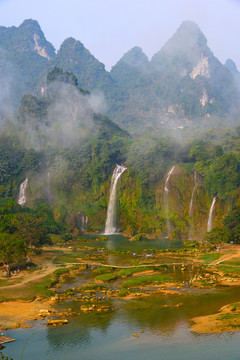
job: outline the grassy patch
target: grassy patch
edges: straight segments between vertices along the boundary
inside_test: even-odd
[[[41,280],[41,281],[33,283],[30,283],[30,287],[37,295],[41,295],[42,296],[47,297],[52,295],[52,291],[49,288],[56,284],[59,278],[59,276],[64,274],[69,271],[68,270],[64,268],[62,268],[54,271],[52,274],[48,275],[42,279]]]
[[[149,270],[153,270],[154,268],[154,266],[150,267],[137,267],[122,269],[118,272],[118,275],[123,276],[130,276],[135,273],[141,272]]]
[[[112,268],[108,267],[100,266],[95,269],[93,271],[96,273],[102,274],[105,273],[112,271]]]
[[[36,296],[40,296],[47,297],[52,295],[52,291],[49,288],[55,284],[58,280],[59,276],[63,274],[69,270],[62,268],[56,270],[51,274],[41,279],[34,281],[28,283],[18,287],[14,288],[4,289],[2,291],[0,287],[0,301],[12,300],[16,299],[27,300],[33,300]]]
[[[54,259],[53,263],[57,264],[61,263],[65,263],[80,262],[79,257],[83,254],[81,253],[74,253],[70,254],[65,254],[58,256]]]
[[[63,250],[55,249],[48,248],[44,250],[43,253],[44,254],[46,254],[51,253],[49,254],[54,254],[58,255],[59,254],[63,254],[64,252]]]
[[[118,278],[118,274],[114,273],[107,273],[109,274],[104,274],[100,275],[95,278],[96,280],[106,282],[112,281]]]
[[[130,279],[123,283],[122,286],[123,288],[134,287],[140,286],[148,284],[161,284],[171,280],[168,276],[164,275],[145,275],[147,276],[142,276],[132,279]]]
[[[218,266],[218,269],[223,272],[225,273],[223,274],[235,274],[240,275],[240,267],[228,266]]]
[[[50,296],[52,295],[52,291],[48,288],[52,286],[54,282],[51,278],[51,275],[49,275],[45,277],[42,281],[33,283],[29,285],[29,287],[36,295],[40,295],[46,297]]]
[[[104,285],[101,285],[93,283],[94,284],[91,284],[85,285],[81,287],[81,291],[96,290],[100,290],[105,289]]]
[[[199,257],[199,259],[204,261],[204,264],[208,264],[214,261],[219,259],[222,255],[218,253],[212,253],[210,254],[205,254]]]
[[[231,320],[240,318],[240,313],[227,313],[225,314],[220,314],[218,317],[219,320]]]
[[[220,263],[225,266],[227,265],[234,266],[239,266],[240,268],[240,259],[237,261],[224,261]]]
[[[119,297],[124,297],[128,295],[129,293],[130,292],[126,289],[121,289],[118,294]]]
[[[236,303],[235,303],[229,304],[236,309],[236,308],[240,308],[240,302]]]
[[[1,287],[2,286],[9,286],[17,284],[23,280],[23,277],[18,278],[12,277],[4,279],[2,279],[0,281],[0,289]]]
[[[1,279],[0,282],[0,287],[2,286],[6,286],[9,285],[8,279]]]
[[[65,243],[65,241],[62,237],[61,235],[57,234],[51,234],[50,237],[53,244],[61,244]]]

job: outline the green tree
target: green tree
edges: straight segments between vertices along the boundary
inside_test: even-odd
[[[225,218],[223,222],[224,226],[225,226],[229,233],[229,241],[233,241],[235,243],[240,243],[240,201],[238,201],[233,207],[232,209]]]
[[[44,244],[51,243],[49,236],[47,235],[47,231],[42,225],[42,219],[39,219],[35,218],[28,214],[23,213],[21,214],[17,214],[11,221],[12,226],[16,229],[16,234],[19,238],[23,240],[26,246],[31,248],[32,249],[38,249]]]
[[[77,78],[72,72],[64,71],[62,68],[58,67],[55,66],[53,70],[47,74],[47,83],[48,87],[52,82],[62,82],[76,86],[78,86],[78,82]]]
[[[205,183],[208,190],[210,194],[218,194],[219,199],[222,200],[226,199],[240,184],[240,163],[236,155],[232,154],[225,154],[215,160],[209,170],[206,176]]]
[[[204,240],[211,244],[216,245],[226,242],[229,240],[229,234],[227,230],[223,228],[218,227],[214,227],[211,231],[205,233],[204,238]]]
[[[17,261],[17,262],[22,260],[26,257],[27,253],[27,247],[23,239],[19,238],[16,234],[0,234],[0,261],[6,264],[13,263],[11,262]]]

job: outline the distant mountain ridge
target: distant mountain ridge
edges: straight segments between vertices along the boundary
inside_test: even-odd
[[[11,53],[12,52],[35,52],[42,57],[49,59],[49,60],[55,56],[55,50],[52,44],[47,41],[37,21],[29,19],[26,20],[18,27],[13,26],[8,28],[6,27],[0,26],[0,46]]]
[[[22,96],[27,92],[39,96],[45,85],[46,74],[56,66],[63,68],[63,70],[73,72],[77,77],[80,88],[104,94],[108,106],[107,113],[118,125],[133,131],[140,128],[168,126],[172,127],[199,122],[208,122],[216,118],[222,119],[227,117],[236,122],[240,109],[239,72],[231,63],[221,64],[208,47],[206,38],[196,24],[190,21],[183,22],[167,43],[149,60],[140,47],[135,47],[126,53],[117,63],[110,72],[106,71],[105,66],[90,53],[81,42],[70,37],[64,41],[57,53],[51,43],[47,41],[37,21],[29,19],[24,21],[19,27],[0,27],[0,76],[1,86],[8,87],[8,92],[3,96],[5,107],[11,106],[16,109]]]
[[[239,112],[239,92],[231,71],[222,65],[207,46],[207,40],[197,25],[187,20],[178,29],[169,41],[152,58],[144,67],[142,71],[133,62],[130,66],[129,61],[125,61],[130,55],[133,49],[123,56],[121,60],[112,68],[111,75],[129,94],[129,99],[125,106],[125,112],[132,115],[131,123],[136,121],[145,125],[158,126],[169,124],[183,123],[187,124],[194,119],[210,121],[211,117],[221,117],[226,116],[237,117]],[[134,115],[134,108],[138,108],[138,113]],[[138,52],[140,60],[143,55]],[[122,79],[129,79],[127,82]]]

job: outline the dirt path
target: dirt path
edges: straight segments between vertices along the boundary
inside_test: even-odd
[[[57,255],[55,255],[50,259],[49,260],[49,255],[47,252],[49,248],[43,248],[47,253],[43,256],[35,257],[32,259],[34,263],[39,269],[32,271],[27,270],[23,270],[16,274],[17,275],[12,275],[11,279],[15,281],[19,279],[19,282],[16,284],[10,284],[6,286],[0,286],[0,290],[10,289],[15,288],[21,287],[21,286],[30,282],[38,280],[50,274],[56,270],[61,267],[61,264],[55,264],[53,263]],[[52,247],[51,250],[61,250],[65,252],[63,253],[67,253],[71,252],[71,249],[65,248]],[[71,264],[67,264],[66,267],[73,265]],[[6,279],[6,277],[2,277],[2,279]]]
[[[240,247],[237,245],[230,245],[227,247],[228,251],[231,251],[231,253],[228,253],[223,255],[218,259],[213,261],[210,265],[218,265],[223,262],[226,261],[232,260],[234,258],[240,258]]]

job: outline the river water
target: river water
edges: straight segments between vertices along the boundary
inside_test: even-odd
[[[87,242],[87,246],[106,248],[104,249],[123,251],[141,251],[145,249],[178,249],[183,247],[183,241],[174,239],[170,240],[166,238],[156,239],[142,239],[138,241],[129,241],[129,238],[124,236],[120,234],[116,234],[112,235],[108,235],[109,240],[103,241],[96,241],[92,240]],[[82,238],[89,239],[93,239],[99,237],[99,235],[87,235]]]
[[[61,327],[51,328],[36,324],[32,329],[23,329],[8,331],[8,335],[17,339],[14,343],[8,344],[4,351],[5,355],[12,356],[14,360],[19,359],[23,350],[22,359],[27,360],[56,360],[79,360],[113,360],[128,359],[135,360],[194,360],[223,360],[227,358],[233,360],[239,360],[239,350],[240,332],[205,335],[200,335],[190,331],[188,321],[186,321],[184,313],[177,311],[168,321],[168,316],[171,310],[161,310],[157,307],[150,311],[148,320],[146,312],[139,311],[139,308],[121,310],[112,314],[85,314],[74,319],[67,325]],[[138,334],[139,338],[133,337],[134,333]]]
[[[104,313],[86,313],[69,317],[69,324],[58,327],[48,327],[41,325],[41,321],[31,322],[32,329],[7,330],[5,334],[16,339],[14,343],[9,343],[3,351],[4,355],[11,357],[15,360],[110,360],[195,360],[223,360],[227,358],[233,360],[239,360],[240,331],[211,334],[198,334],[190,331],[191,318],[195,316],[207,315],[218,311],[221,306],[240,300],[240,291],[239,287],[223,288],[216,290],[194,290],[192,294],[186,293],[172,295],[154,294],[150,296],[134,300],[114,299],[112,303],[116,311]],[[61,309],[70,307],[75,311],[79,310],[80,303],[69,300],[59,305]],[[182,305],[176,307],[177,303]],[[136,333],[139,337],[134,336]]]

